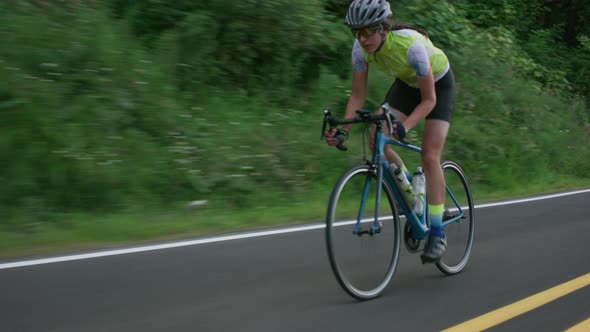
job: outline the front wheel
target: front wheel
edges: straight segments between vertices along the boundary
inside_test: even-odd
[[[394,275],[399,257],[400,251],[401,235],[399,218],[391,189],[384,179],[381,188],[381,200],[377,206],[377,171],[374,167],[367,165],[359,165],[351,168],[342,175],[336,184],[331,195],[327,213],[325,237],[328,255],[332,270],[340,286],[350,295],[359,300],[367,300],[379,296],[385,289]],[[377,220],[375,218],[378,209]]]
[[[443,226],[447,242],[447,250],[441,259],[436,265],[444,273],[448,275],[456,274],[462,271],[465,267],[470,257],[473,244],[474,232],[474,205],[469,185],[464,172],[459,165],[451,161],[444,161],[441,166],[443,170],[446,185],[445,206],[443,216]]]

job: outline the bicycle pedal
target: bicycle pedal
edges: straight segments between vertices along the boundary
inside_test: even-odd
[[[444,211],[443,212],[443,221],[449,220],[456,217],[460,215],[459,211],[455,211],[453,212],[446,210]],[[465,218],[465,215],[464,215],[460,218],[463,219]]]

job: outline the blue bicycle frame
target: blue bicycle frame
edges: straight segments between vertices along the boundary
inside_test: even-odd
[[[382,184],[383,178],[387,182],[393,193],[396,201],[406,217],[411,226],[413,238],[419,240],[426,239],[428,232],[427,217],[428,213],[427,204],[424,204],[424,212],[419,218],[412,208],[406,204],[399,189],[389,171],[390,166],[385,156],[384,149],[386,145],[394,145],[418,153],[422,152],[421,148],[413,145],[403,143],[387,136],[383,133],[379,124],[375,134],[375,145],[376,151],[373,151],[372,164],[376,166],[377,178],[375,218],[371,227],[371,233],[380,233],[381,227],[379,220],[379,209],[381,198]],[[359,234],[361,231],[362,216],[363,216],[371,185],[371,177],[366,178],[364,189],[356,225],[353,234]],[[451,218],[443,220],[443,228],[463,217],[464,211],[450,190],[448,186],[445,186],[447,192],[453,201],[459,213]]]

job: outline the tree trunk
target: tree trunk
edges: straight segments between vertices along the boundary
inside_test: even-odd
[[[581,0],[565,0],[564,3],[565,19],[566,17],[564,36],[564,40],[567,46],[571,48],[579,46],[578,45],[577,35],[581,30],[578,25],[579,19],[579,13],[582,8],[581,5]]]

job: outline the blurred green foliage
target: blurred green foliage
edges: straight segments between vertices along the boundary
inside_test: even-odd
[[[146,45],[152,48],[170,48],[175,50],[174,59],[179,66],[175,74],[179,90],[192,90],[211,85],[244,89],[249,92],[261,93],[270,87],[283,86],[272,93],[281,92],[279,98],[290,96],[292,87],[306,87],[309,81],[317,80],[321,66],[326,65],[336,67],[340,61],[341,75],[346,75],[344,63],[347,58],[340,50],[344,47],[348,47],[349,37],[332,18],[330,13],[322,8],[322,3],[314,0],[291,1],[285,0],[263,1],[256,0],[238,1],[225,0],[207,1],[176,1],[148,0],[136,5],[128,1],[113,1],[113,11],[117,17],[128,15],[134,34]]]
[[[99,213],[133,210],[168,209],[195,199],[209,200],[212,207],[222,209],[251,209],[301,202],[329,189],[346,165],[362,160],[362,128],[354,128],[348,154],[329,148],[319,140],[323,107],[342,112],[350,89],[350,52],[353,40],[342,20],[349,2],[337,0],[199,1],[148,0],[139,2],[130,0],[86,1],[49,3],[34,1],[13,1],[0,3],[0,39],[4,41],[0,53],[0,181],[0,225],[17,228],[21,215],[43,222],[55,222],[61,213],[80,212]],[[394,6],[395,16],[428,30],[435,43],[443,48],[450,57],[459,84],[456,110],[444,157],[463,163],[476,190],[502,190],[546,181],[548,187],[561,176],[588,178],[590,173],[590,114],[585,100],[590,96],[590,84],[583,78],[590,67],[589,32],[583,31],[576,46],[568,46],[559,35],[564,31],[560,24],[530,28],[539,21],[522,13],[542,13],[542,2],[534,0],[514,4],[508,1],[402,1]],[[389,87],[391,80],[372,72],[367,107],[376,107]],[[419,144],[421,127],[411,134],[414,141]]]
[[[557,89],[563,92],[581,95],[586,97],[590,96],[590,83],[584,76],[590,66],[590,50],[584,46],[583,39],[590,34],[590,7],[584,5],[584,0],[529,0],[516,2],[505,0],[460,0],[455,4],[463,10],[464,16],[479,28],[497,32],[501,30],[501,35],[512,43],[516,53],[513,62],[518,63],[519,69],[523,69],[525,75],[530,76],[552,90]]]

